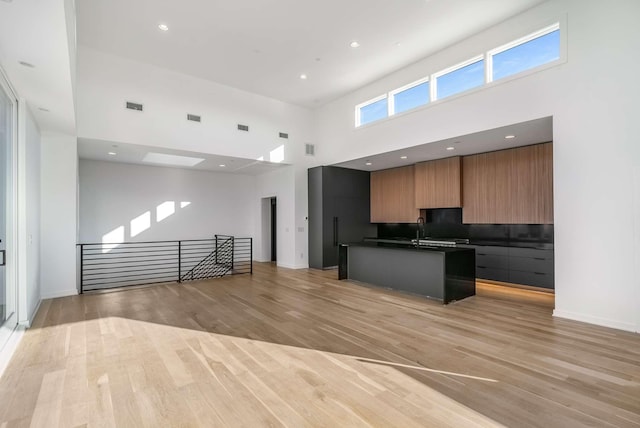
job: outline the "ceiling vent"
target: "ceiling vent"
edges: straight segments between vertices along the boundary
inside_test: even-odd
[[[141,104],[127,101],[126,104],[126,108],[129,109],[139,111],[143,111],[143,105]]]
[[[284,139],[288,139],[288,133],[279,132],[279,137]]]
[[[315,154],[315,145],[311,144],[305,144],[305,155],[310,156],[314,156]]]
[[[238,124],[237,127],[238,130],[243,131],[247,131],[248,133],[249,129],[249,126],[247,125]]]
[[[187,114],[187,120],[197,122],[201,122],[201,116],[196,115],[192,114]]]

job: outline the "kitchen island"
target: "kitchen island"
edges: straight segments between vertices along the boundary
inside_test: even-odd
[[[339,278],[353,280],[369,284],[411,293],[434,299],[441,300],[445,304],[475,295],[475,250],[467,248],[422,246],[417,247],[409,241],[392,242],[385,240],[380,240],[384,242],[360,242],[340,245]]]

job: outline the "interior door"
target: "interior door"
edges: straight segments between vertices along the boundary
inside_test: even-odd
[[[17,324],[16,308],[17,300],[15,274],[14,217],[13,213],[14,207],[14,179],[15,139],[17,103],[0,73],[0,350]]]

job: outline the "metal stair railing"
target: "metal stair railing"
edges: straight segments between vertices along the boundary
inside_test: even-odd
[[[233,271],[234,259],[234,236],[215,235],[215,245],[214,250],[180,278],[180,282],[188,280],[195,280],[221,277],[229,274]]]
[[[78,291],[82,293],[88,291],[111,289],[158,283],[179,282],[247,273],[253,274],[252,251],[252,238],[239,238],[227,235],[215,235],[213,239],[169,241],[148,241],[109,243],[87,243],[77,244],[78,256]]]

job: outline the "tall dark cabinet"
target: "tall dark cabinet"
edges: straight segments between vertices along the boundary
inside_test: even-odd
[[[365,237],[375,237],[377,233],[376,226],[370,223],[370,172],[329,166],[321,166],[308,169],[309,251],[309,267],[321,269],[334,267],[338,265],[338,244],[361,241]]]

